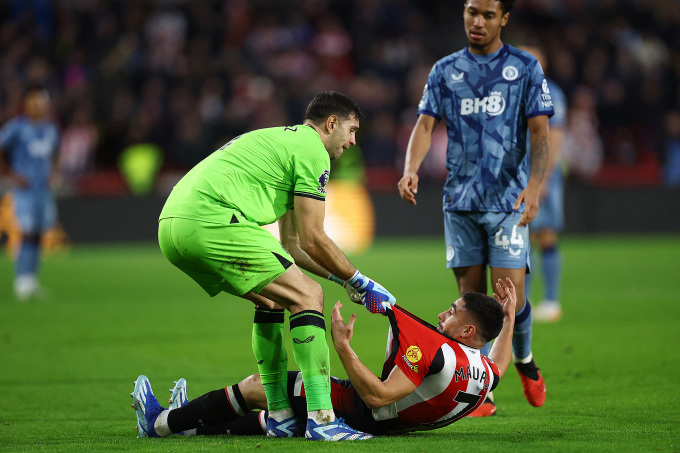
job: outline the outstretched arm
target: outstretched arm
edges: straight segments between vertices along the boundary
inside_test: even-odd
[[[330,271],[317,263],[301,248],[300,243],[296,218],[294,210],[290,210],[278,220],[281,244],[291,255],[299,267],[321,277],[327,278]]]
[[[309,259],[302,256],[303,260],[299,263],[302,268],[321,276],[330,278],[344,286],[351,299],[358,303],[353,294],[354,290],[359,293],[362,303],[372,312],[384,312],[383,303],[395,304],[396,300],[387,290],[376,282],[361,274],[349,261],[344,254],[326,234],[323,227],[325,212],[325,206],[323,201],[301,196],[295,196],[294,223],[297,227],[297,247],[303,251]],[[292,243],[296,240],[289,236],[289,232],[285,230],[284,234],[286,243]],[[284,221],[283,226],[288,230],[288,225]],[[329,272],[338,279],[331,278]],[[352,286],[353,290],[347,286],[344,282]]]
[[[386,380],[382,381],[364,365],[351,348],[350,343],[353,333],[353,327],[356,320],[356,314],[352,314],[349,323],[345,323],[340,312],[341,303],[337,302],[333,310],[331,321],[331,329],[334,346],[346,371],[349,378],[359,395],[369,408],[381,407],[399,400],[415,390],[416,386],[398,367],[394,367]]]
[[[512,340],[515,317],[515,309],[517,298],[515,288],[513,283],[508,277],[506,280],[498,279],[496,286],[496,291],[493,297],[502,305],[504,314],[504,322],[501,331],[495,340],[489,353],[489,357],[498,367],[502,379],[511,361],[512,349]]]
[[[302,268],[322,277],[327,277],[329,271],[343,280],[351,279],[356,270],[336,244],[328,237],[324,229],[325,207],[324,201],[300,196],[294,198],[295,208],[291,213],[294,217],[279,224],[286,229],[282,234],[282,241],[286,245],[295,242],[297,246],[309,259],[302,258],[301,262],[297,261],[300,256],[296,256],[287,248],[296,261]],[[290,232],[289,224],[294,229],[295,233]],[[291,234],[295,234],[295,239],[288,238]]]
[[[342,286],[345,290],[350,298],[354,303],[361,304],[361,297],[357,290],[312,259],[300,246],[297,223],[295,214],[292,209],[279,219],[279,229],[281,242],[283,246],[291,255],[298,266],[305,270],[323,278],[327,278]]]

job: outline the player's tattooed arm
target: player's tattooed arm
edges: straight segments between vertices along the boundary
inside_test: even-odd
[[[530,148],[531,177],[536,177],[540,183],[543,181],[549,158],[549,141],[547,135],[542,135],[535,141],[531,139]]]
[[[530,118],[528,122],[530,135],[530,150],[531,172],[527,186],[520,194],[515,202],[514,209],[516,210],[520,208],[521,204],[524,204],[524,212],[518,224],[519,228],[528,225],[534,218],[538,212],[540,192],[549,158],[549,145],[548,116],[544,115],[534,117]]]
[[[541,115],[528,119],[528,127],[530,135],[530,159],[531,171],[529,184],[536,183],[540,184],[543,180],[545,172],[549,162],[550,144],[548,122],[548,115]]]

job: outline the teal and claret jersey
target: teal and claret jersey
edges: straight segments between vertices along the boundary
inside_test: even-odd
[[[444,189],[444,210],[449,211],[512,212],[517,196],[527,185],[530,175],[527,123],[530,118],[541,115],[553,116],[553,103],[546,79],[539,63],[534,57],[507,44],[503,44],[499,50],[489,55],[473,55],[466,48],[443,58],[434,65],[429,75],[417,114],[427,114],[440,121],[445,120],[448,135],[447,160],[448,175]]]

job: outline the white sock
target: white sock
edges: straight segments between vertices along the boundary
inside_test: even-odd
[[[283,410],[271,411],[269,412],[268,417],[273,419],[278,422],[281,422],[294,416],[294,412],[293,412],[292,408],[288,408]]]
[[[168,425],[167,421],[168,415],[170,411],[165,409],[157,418],[154,424],[154,429],[157,434],[161,437],[166,437],[173,434]]]
[[[333,410],[327,409],[325,410],[319,410],[308,412],[308,418],[313,420],[317,424],[323,424],[330,423],[335,421],[335,415]]]
[[[23,274],[16,277],[14,281],[14,291],[17,298],[21,301],[25,301],[36,294],[38,290],[39,286],[37,278],[34,274]]]
[[[521,358],[516,357],[513,352],[512,357],[513,363],[524,364],[530,363],[531,362],[533,358],[533,354],[531,353],[525,358],[519,359]]]

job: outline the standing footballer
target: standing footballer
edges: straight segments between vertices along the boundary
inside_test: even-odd
[[[433,132],[440,121],[445,120],[448,133],[447,162],[448,175],[443,194],[447,267],[453,270],[461,295],[469,291],[487,294],[487,265],[490,269],[492,281],[509,278],[516,284],[517,300],[513,342],[513,360],[520,375],[526,399],[534,406],[541,406],[545,400],[545,383],[535,364],[531,349],[532,318],[530,305],[524,294],[524,274],[530,270],[528,226],[538,211],[539,196],[549,154],[548,119],[553,113],[552,101],[542,69],[534,57],[501,41],[501,30],[508,22],[514,0],[465,0],[463,13],[464,25],[469,43],[467,47],[438,61],[431,70],[418,110],[418,118],[407,147],[404,174],[398,185],[401,197],[415,206],[418,187],[418,170],[429,149]],[[490,397],[472,416],[494,415],[496,409]],[[530,136],[527,150],[527,130]]]
[[[42,235],[56,224],[57,211],[50,182],[54,178],[59,140],[59,129],[57,123],[50,118],[50,96],[46,89],[39,85],[29,85],[23,95],[23,113],[9,121],[0,129],[0,176],[6,173],[13,185],[14,211],[22,233],[22,241],[16,261],[16,276],[14,282],[15,297],[20,301],[25,301],[42,293],[38,278]]]
[[[535,218],[530,225],[530,239],[532,246],[537,245],[538,253],[534,249],[533,256],[540,255],[539,263],[542,271],[544,296],[534,311],[534,320],[541,322],[557,322],[562,316],[562,310],[559,298],[562,268],[562,254],[560,250],[558,235],[564,224],[563,196],[564,190],[563,166],[561,162],[561,149],[567,118],[567,101],[563,92],[557,84],[548,78],[547,80],[553,102],[555,115],[551,117],[549,122],[550,132],[550,157],[546,171],[546,175],[541,196],[541,208]],[[547,64],[546,55],[540,44],[534,44],[519,47],[537,58],[545,72]],[[525,294],[531,295],[532,273],[525,280]]]

